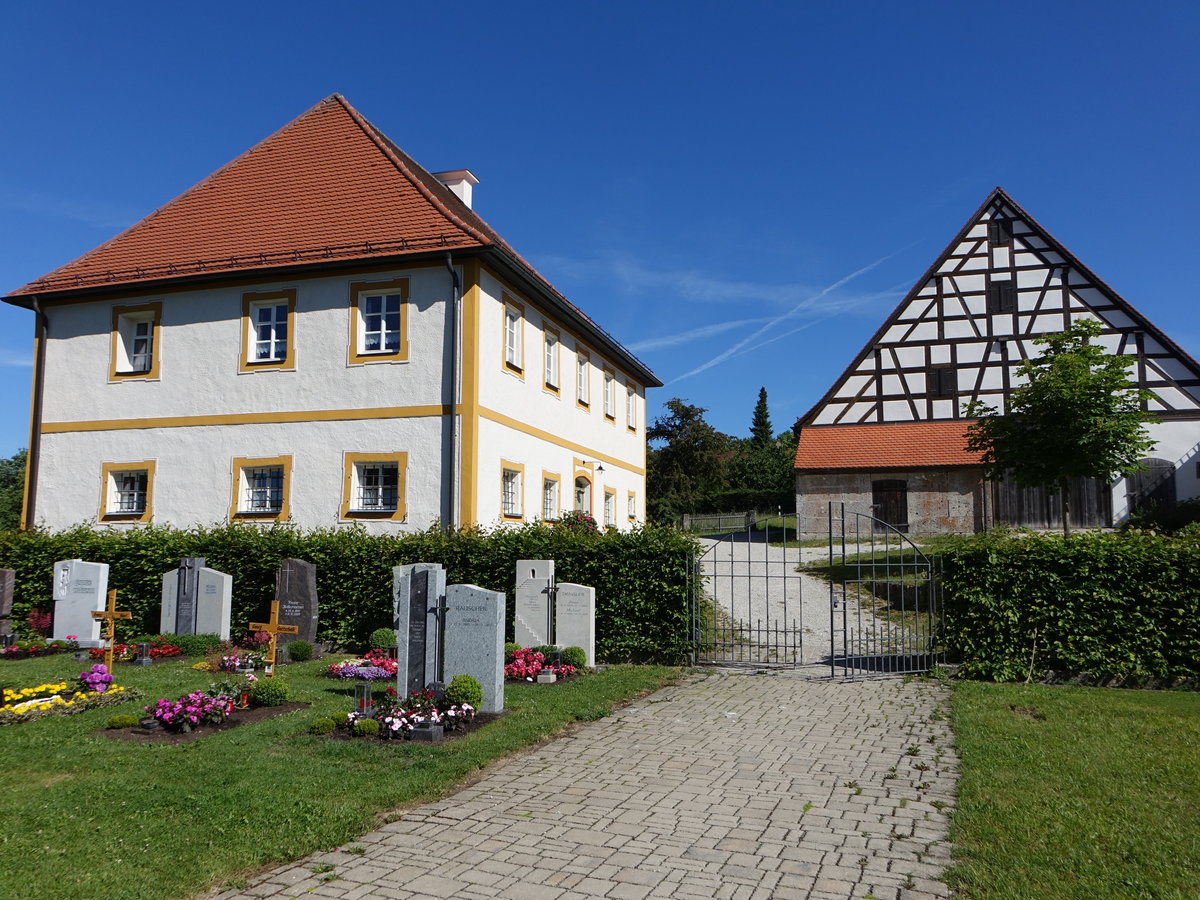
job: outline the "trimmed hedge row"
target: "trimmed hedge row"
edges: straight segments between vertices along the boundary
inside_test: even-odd
[[[357,528],[304,531],[286,524],[265,528],[233,524],[184,530],[155,526],[118,530],[94,530],[83,525],[64,532],[0,531],[0,565],[16,570],[13,618],[21,622],[31,607],[50,610],[52,568],[57,560],[77,558],[110,564],[109,587],[119,590],[118,608],[133,612],[132,622],[118,624],[118,635],[159,631],[162,576],[186,556],[206,557],[208,566],[233,575],[233,634],[269,614],[278,566],[288,557],[316,563],[320,610],[320,639],[350,647],[362,646],[373,629],[391,626],[392,566],[420,562],[440,562],[447,570],[448,583],[474,584],[508,594],[510,640],[517,559],[555,559],[557,579],[595,586],[597,599],[597,657],[609,661],[682,661],[690,651],[687,582],[688,557],[695,541],[670,529],[649,526],[629,532],[585,534],[567,528],[530,525],[520,528],[470,529],[448,534],[435,529],[406,535],[373,535]]]
[[[1200,530],[1186,530],[1174,538],[1134,530],[1123,534],[1087,533],[1069,537],[998,532],[956,542],[942,552],[942,582],[947,646],[962,659],[962,675],[1008,682],[1037,676],[1049,669],[1107,677],[1172,679],[1200,675]]]

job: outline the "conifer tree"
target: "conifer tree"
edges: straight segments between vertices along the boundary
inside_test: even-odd
[[[751,438],[755,446],[759,448],[765,448],[773,442],[774,434],[769,414],[767,399],[767,392],[765,387],[760,387],[758,398],[754,411],[751,427]]]

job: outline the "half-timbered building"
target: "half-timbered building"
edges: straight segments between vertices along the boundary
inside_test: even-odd
[[[1153,394],[1145,408],[1159,419],[1147,428],[1156,445],[1146,471],[1113,484],[1079,483],[1072,488],[1073,523],[1101,527],[1124,519],[1136,507],[1150,501],[1170,503],[1200,494],[1200,365],[1081,262],[1001,189],[996,187],[813,409],[800,418],[796,476],[798,510],[807,522],[823,519],[826,501],[845,500],[849,509],[873,514],[898,527],[922,533],[975,531],[1003,523],[1052,528],[1058,524],[1058,504],[1041,490],[984,481],[977,457],[965,451],[966,407],[974,399],[1002,410],[1011,391],[1019,385],[1018,366],[1041,353],[1035,338],[1063,330],[1076,320],[1090,317],[1102,323],[1101,343],[1111,352],[1135,358],[1130,377]]]

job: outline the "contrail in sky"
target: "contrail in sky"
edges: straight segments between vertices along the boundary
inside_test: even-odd
[[[853,272],[821,290],[813,296],[802,301],[791,309],[768,322],[752,334],[736,343],[704,364],[669,381],[667,386],[702,372],[731,358],[745,347],[782,322],[790,318],[803,309],[808,307],[828,294],[914,245],[909,244]]]
[[[647,339],[628,345],[627,349],[638,352],[669,347],[712,336],[748,324],[753,324],[768,321],[768,317],[753,319],[741,319],[707,325],[687,331],[656,338]]]

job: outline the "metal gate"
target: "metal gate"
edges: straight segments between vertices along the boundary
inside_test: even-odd
[[[843,502],[830,502],[828,513],[829,548],[830,675],[854,678],[875,675],[926,672],[945,660],[939,647],[942,622],[934,559],[926,555],[905,534],[882,520],[860,512],[848,512]]]
[[[703,537],[704,551],[690,560],[692,630],[696,661],[701,664],[761,666],[794,666],[815,660],[805,658],[805,610],[800,567],[802,551],[797,541],[798,521],[797,516],[777,516],[763,523]]]

